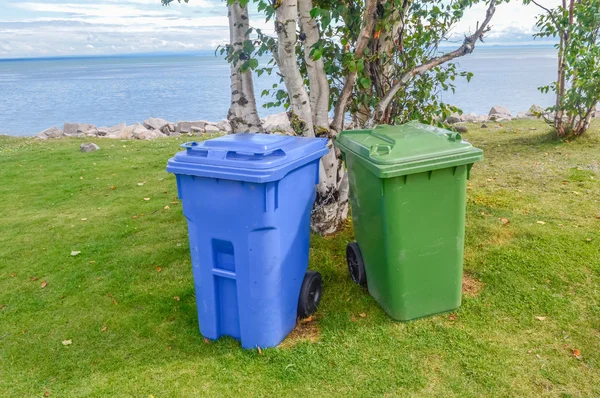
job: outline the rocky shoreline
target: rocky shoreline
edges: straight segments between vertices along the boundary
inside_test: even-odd
[[[170,122],[164,119],[151,117],[140,123],[129,125],[123,123],[110,127],[105,126],[97,127],[91,124],[79,123],[65,123],[62,130],[57,127],[52,127],[41,132],[34,137],[38,139],[51,139],[67,137],[91,137],[96,138],[149,140],[158,138],[185,134],[190,136],[197,135],[220,133],[229,134],[232,130],[229,121],[210,122],[205,120]],[[446,123],[453,125],[459,130],[466,131],[466,127],[459,123],[484,123],[481,127],[487,127],[484,122],[501,122],[516,119],[535,119],[540,117],[551,118],[552,114],[547,114],[543,108],[534,104],[527,112],[520,112],[513,116],[507,108],[500,106],[493,106],[487,116],[473,113],[467,114],[453,114],[446,119]],[[293,134],[293,130],[286,112],[270,115],[261,120],[266,131],[272,133]],[[600,111],[595,111],[595,117],[600,117]],[[351,130],[351,124],[345,127]]]

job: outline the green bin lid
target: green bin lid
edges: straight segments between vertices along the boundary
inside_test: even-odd
[[[387,178],[473,163],[483,159],[483,151],[464,141],[459,133],[447,130],[413,121],[400,126],[380,125],[373,129],[344,131],[337,137],[335,144],[341,151],[346,153],[350,152],[357,156],[367,168],[380,178]]]

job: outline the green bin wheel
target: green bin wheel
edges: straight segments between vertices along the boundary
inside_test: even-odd
[[[352,279],[355,283],[366,288],[367,284],[367,278],[364,263],[361,252],[358,243],[354,241],[348,244],[346,250],[346,256],[348,267],[349,272]]]
[[[322,293],[322,282],[321,273],[314,271],[308,270],[303,280],[299,297],[297,317],[301,319],[306,318],[316,311],[320,301]]]

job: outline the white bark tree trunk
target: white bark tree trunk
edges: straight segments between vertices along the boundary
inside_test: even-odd
[[[317,187],[317,198],[312,214],[311,226],[314,231],[322,235],[326,235],[336,232],[347,217],[349,189],[347,179],[341,158],[334,148],[329,126],[329,98],[330,90],[322,59],[315,60],[310,55],[312,48],[320,39],[320,33],[316,21],[310,17],[310,12],[313,7],[312,0],[298,0],[298,19],[301,31],[305,34],[304,44],[304,57],[306,64],[309,83],[310,104],[315,135],[329,138],[328,145],[330,151],[321,159],[320,168],[320,181]]]
[[[241,60],[236,63],[231,62],[231,102],[228,114],[228,119],[234,133],[243,132],[260,132],[264,131],[257,111],[252,72],[249,68],[245,73],[240,70]],[[234,51],[242,51],[243,47],[244,41],[249,39],[247,33],[249,26],[247,7],[242,7],[236,2],[228,6],[228,13],[230,37],[230,44]]]
[[[304,81],[300,72],[296,57],[296,52],[297,36],[296,32],[298,13],[298,7],[297,0],[285,0],[280,3],[276,10],[275,28],[278,38],[277,56],[275,57],[278,63],[279,70],[283,78],[289,96],[291,112],[291,118],[292,126],[297,134],[309,137],[314,137],[314,126],[310,100],[308,93],[304,85]]]

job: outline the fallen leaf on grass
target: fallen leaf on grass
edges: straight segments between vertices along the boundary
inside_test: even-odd
[[[451,321],[454,321],[456,319],[456,315],[454,314],[450,314],[449,318],[447,318]]]
[[[592,240],[592,238],[586,238],[586,242],[591,242]]]
[[[510,223],[510,221],[508,219],[504,218],[500,218],[500,221],[505,225]]]
[[[71,256],[76,256],[80,254],[82,252],[80,251],[72,251],[71,254]]]
[[[545,316],[537,316],[534,318],[540,321],[542,321],[546,320],[546,317]]]
[[[206,338],[204,338],[203,341],[205,344],[210,344],[210,340]]]
[[[365,313],[361,313],[358,315],[362,318],[366,318],[367,314]]]
[[[33,276],[31,277],[30,278],[31,281],[35,281],[39,279],[38,277]]]
[[[144,201],[148,201],[151,199],[149,198],[143,198]]]
[[[176,296],[174,296],[174,300],[179,301],[180,301],[180,297]]]
[[[142,183],[137,183],[138,186],[143,186],[144,184],[144,182],[140,182]]]
[[[355,322],[358,320],[353,316],[351,316],[350,320],[351,322]]]
[[[580,195],[580,192],[574,191],[571,192],[576,195]]]
[[[262,351],[260,347],[261,346],[257,346],[257,348],[259,355],[262,355]]]
[[[47,282],[45,281],[43,281],[40,287],[41,288],[43,289],[44,288],[47,286]]]
[[[72,344],[72,340],[68,339],[70,340],[63,340],[62,343],[65,347],[66,346],[71,345]]]
[[[113,304],[118,305],[118,301],[115,299],[112,300]]]
[[[597,214],[596,219],[600,219],[600,215],[598,215]]]
[[[91,264],[93,264],[97,262],[93,260],[92,260],[88,262]]]
[[[577,359],[581,359],[581,353],[579,349],[573,349],[572,351],[573,357],[574,355]]]
[[[50,392],[49,391],[45,391],[44,393],[44,397],[49,397],[50,396]]]
[[[116,190],[116,185],[115,187],[114,185],[109,188],[112,190]]]
[[[13,273],[9,275],[14,278],[15,276],[16,278],[16,273]]]
[[[162,270],[162,268],[160,267],[156,267],[156,271],[159,272],[163,271]]]
[[[81,221],[87,221],[87,218],[81,218]]]
[[[179,202],[175,201],[171,202],[170,203],[170,204],[175,205],[179,204]]]
[[[541,225],[545,225],[545,222],[543,221],[537,221],[536,223]]]
[[[168,205],[164,207],[165,210],[169,210],[170,208]]]
[[[0,305],[0,309],[2,309],[6,306],[3,304],[2,304]]]
[[[132,218],[135,219],[139,218],[138,217],[134,215]]]
[[[105,326],[102,326],[101,331],[102,332],[106,332],[107,330],[107,326],[103,325]]]

